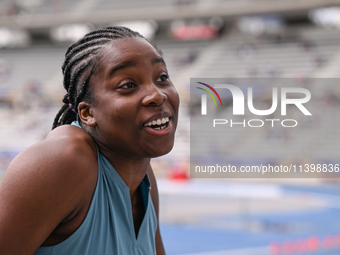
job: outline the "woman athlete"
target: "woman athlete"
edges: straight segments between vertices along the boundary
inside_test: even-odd
[[[22,152],[11,162],[0,183],[0,255],[40,254],[67,255],[144,254],[165,254],[158,223],[158,193],[155,178],[150,165],[150,159],[166,154],[172,149],[178,117],[179,97],[169,77],[165,63],[159,51],[138,33],[123,27],[107,27],[88,34],[68,49],[62,69],[64,76],[64,86],[67,92],[63,100],[64,105],[56,116],[52,130],[46,139],[30,147]]]

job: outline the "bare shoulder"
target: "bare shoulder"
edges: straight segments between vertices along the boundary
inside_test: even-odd
[[[84,131],[77,127],[66,125],[57,128],[50,133],[46,139],[30,147],[22,152],[12,161],[0,182],[0,254],[21,254],[25,251],[34,253],[61,222],[76,212],[82,210],[81,208],[88,203],[96,184],[97,168],[96,147],[91,137]]]
[[[87,132],[80,128],[75,126],[69,125],[64,125],[56,128],[49,133],[46,138],[43,142],[57,142],[55,141],[66,142],[72,146],[76,146],[80,147],[84,149],[89,149],[90,147],[92,151],[96,152],[96,147],[94,142],[90,135]]]
[[[44,177],[55,177],[65,178],[65,175],[70,177],[76,175],[84,175],[88,174],[87,171],[92,171],[93,167],[86,167],[95,165],[96,161],[96,147],[91,137],[82,129],[70,125],[66,125],[57,128],[50,132],[46,139],[26,149],[17,156],[11,163],[5,173],[3,180],[6,181],[8,175],[15,175],[19,174],[19,176],[36,174],[40,175],[40,179]],[[73,177],[69,180],[72,181]]]

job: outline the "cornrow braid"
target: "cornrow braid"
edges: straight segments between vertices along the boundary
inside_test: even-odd
[[[59,111],[56,116],[53,123],[52,129],[65,124],[69,124],[78,119],[78,107],[79,103],[85,100],[91,100],[92,98],[89,91],[90,81],[91,78],[96,69],[97,59],[99,53],[104,46],[113,40],[123,38],[132,38],[136,37],[145,38],[137,32],[131,30],[125,27],[111,26],[96,30],[87,34],[81,39],[69,47],[65,55],[65,60],[62,66],[62,72],[64,76],[63,85],[67,92],[63,99],[64,104]]]
[[[90,67],[93,66],[93,61],[91,60],[88,61],[90,62],[84,62],[79,66],[76,69],[73,74],[70,78],[70,84],[68,88],[69,98],[69,103],[74,102],[74,99],[77,98],[77,92],[73,87],[78,84],[81,76],[84,72],[86,70]],[[80,90],[83,90],[83,88],[81,85]],[[69,93],[72,91],[74,91],[73,93]]]
[[[106,40],[98,41],[94,41],[85,43],[81,45],[72,49],[72,54],[69,54],[69,52],[66,53],[66,58],[64,63],[62,67],[63,74],[65,73],[65,69],[70,69],[66,66],[72,65],[73,63],[73,62],[69,60],[76,54],[86,49],[88,49],[93,46],[97,46],[99,47],[104,44],[105,44],[109,41],[107,38]]]
[[[97,53],[97,52],[99,49],[100,48],[95,48],[88,51],[88,52],[82,55],[78,54],[78,56],[74,57],[70,62],[66,68],[67,68],[68,72],[64,73],[64,84],[67,86],[68,84],[68,87],[66,87],[64,88],[68,91],[73,91],[73,87],[76,82],[75,79],[77,72],[79,73],[81,70],[82,69],[78,68],[71,77],[70,70],[68,67],[77,65],[78,63],[84,59],[84,56]],[[73,101],[74,95],[70,95],[73,97],[69,100]],[[85,64],[84,68],[87,68],[86,63]]]

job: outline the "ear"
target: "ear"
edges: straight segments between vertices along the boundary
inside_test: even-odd
[[[83,101],[84,102],[80,102],[78,106],[78,113],[80,118],[82,122],[88,126],[95,127],[96,125],[96,121],[93,115],[92,109],[88,103]]]

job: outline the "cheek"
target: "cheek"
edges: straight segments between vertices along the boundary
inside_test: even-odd
[[[126,126],[130,125],[132,120],[134,120],[134,112],[136,112],[136,110],[135,105],[127,100],[123,99],[119,100],[117,100],[112,104],[108,107],[110,107],[109,111],[111,114],[110,118],[119,125]]]
[[[115,98],[116,97],[110,96],[112,97],[107,97],[101,101],[100,111],[102,111],[105,115],[113,117],[116,116],[118,117],[124,114],[125,105],[124,104],[124,100]]]
[[[176,111],[177,113],[178,109],[180,100],[179,95],[176,89],[174,88],[176,87],[173,87],[169,94],[169,100]]]
[[[112,99],[108,98],[103,98],[102,100],[98,102],[98,106],[96,108],[96,115],[95,117],[97,121],[102,125],[100,126],[106,126],[111,129],[113,125],[117,126],[121,124],[123,119],[127,117],[126,116],[125,108],[122,102],[117,101],[117,100],[113,101]]]

